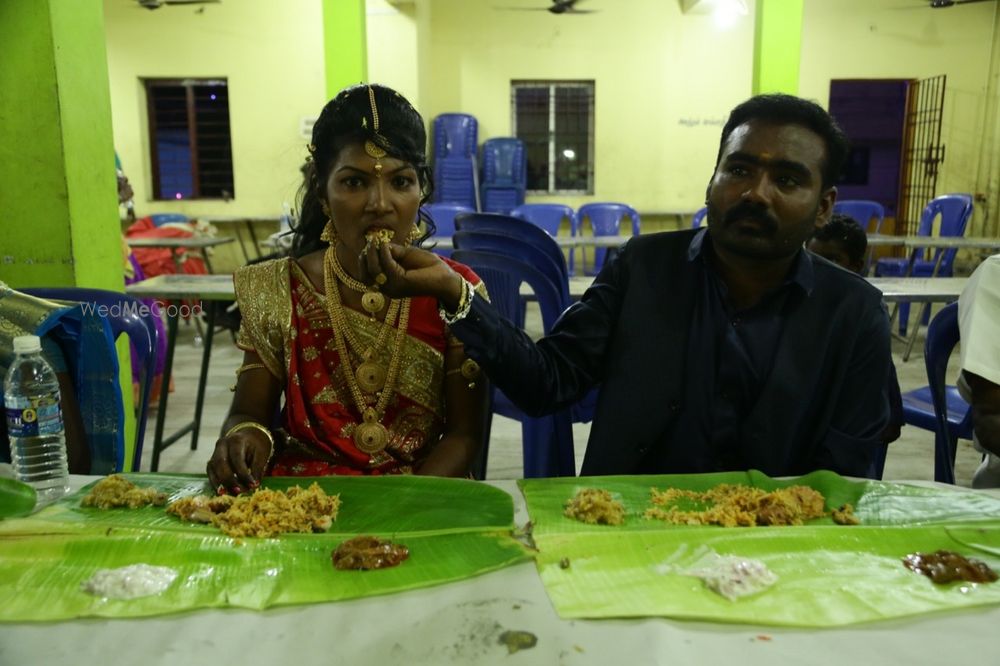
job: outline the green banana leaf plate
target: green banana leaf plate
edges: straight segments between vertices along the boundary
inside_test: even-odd
[[[1000,499],[984,494],[874,482],[853,482],[830,472],[817,472],[797,479],[775,480],[757,472],[695,475],[581,478],[519,481],[534,527],[538,570],[553,604],[564,619],[650,616],[805,627],[829,627],[1000,603],[1000,582],[989,584],[958,583],[939,586],[902,566],[906,554],[947,549],[984,561],[1000,573]],[[768,489],[797,484],[808,485],[825,494],[828,510],[850,501],[863,525],[839,526],[826,517],[793,527],[722,528],[715,526],[677,526],[641,517],[650,504],[650,489],[678,488],[704,491],[720,483],[738,483]],[[778,578],[771,588],[732,601],[708,589],[702,580],[687,573],[702,556],[712,552],[762,561]],[[581,487],[606,488],[626,506],[625,526],[587,525],[563,516],[563,506]]]
[[[462,480],[413,477],[354,478],[327,477],[314,479],[268,479],[264,486],[280,488],[317,482],[330,494],[340,493],[341,509],[331,529],[326,533],[285,535],[271,539],[231,539],[211,526],[185,524],[158,508],[100,510],[79,507],[84,489],[29,518],[0,522],[0,621],[56,620],[90,616],[133,617],[212,607],[266,608],[270,606],[321,602],[384,594],[472,577],[529,558],[527,550],[512,537],[513,505],[509,494],[485,484]],[[99,569],[115,568],[138,563],[171,567],[179,575],[162,594],[128,600],[105,599],[82,592],[79,586]],[[335,570],[330,553],[344,540],[359,533],[386,536],[408,547],[411,556],[398,567],[366,572]],[[209,491],[203,476],[124,475],[141,486],[157,488],[175,498]]]
[[[35,506],[37,499],[36,491],[30,486],[14,479],[0,478],[0,519],[16,517],[29,514]]]

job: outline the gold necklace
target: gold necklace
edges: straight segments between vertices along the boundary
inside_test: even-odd
[[[393,388],[398,377],[402,355],[402,348],[406,333],[410,308],[410,299],[403,299],[400,309],[397,332],[392,350],[388,372],[382,389],[374,405],[369,404],[355,375],[350,366],[350,357],[344,332],[348,330],[348,324],[335,279],[332,271],[324,270],[324,280],[327,297],[326,301],[333,328],[334,339],[344,373],[344,377],[363,422],[357,425],[354,430],[353,440],[359,450],[370,455],[380,452],[388,445],[389,431],[380,421],[391,398]],[[336,253],[332,245],[327,251],[327,263],[332,265],[331,254]],[[387,316],[385,324],[391,326],[391,322]]]
[[[362,294],[361,303],[364,310],[374,317],[374,315],[382,310],[386,304],[386,299],[384,295],[375,289],[365,285],[349,275],[340,263],[335,251],[331,264],[332,268],[338,279],[351,289]]]
[[[392,299],[373,346],[367,348],[355,335],[354,329],[348,324],[345,316],[345,324],[343,331],[348,343],[362,362],[356,369],[355,373],[358,383],[365,392],[373,393],[382,389],[386,380],[386,371],[383,367],[372,360],[377,350],[381,349],[400,309],[400,301]],[[346,284],[345,278],[361,286],[360,281],[354,280],[345,273],[337,260],[335,251],[331,256],[326,256],[325,261],[340,280]],[[373,321],[375,313],[371,313]],[[383,295],[375,292],[378,297]],[[339,300],[339,289],[337,295]],[[324,275],[329,271],[325,270]]]

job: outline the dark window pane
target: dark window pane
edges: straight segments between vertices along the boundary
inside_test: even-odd
[[[229,198],[233,196],[233,175],[227,86],[224,81],[172,81],[152,80],[146,82],[149,111],[155,197],[161,199],[198,198]]]
[[[549,152],[549,87],[520,87],[515,90],[515,100],[517,137],[525,143],[527,163],[527,190],[548,190]]]
[[[556,89],[555,122],[556,179],[555,186],[557,190],[588,190],[589,150],[591,99],[590,89],[583,87],[561,86]]]

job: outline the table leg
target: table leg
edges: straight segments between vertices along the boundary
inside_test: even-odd
[[[167,329],[167,342],[165,363],[161,380],[161,389],[156,420],[150,472],[158,472],[160,453],[163,447],[163,436],[164,424],[168,400],[169,387],[177,333],[179,314],[175,308],[172,314],[168,314]]]
[[[191,450],[196,450],[200,428],[206,382],[214,333],[215,307],[210,305],[207,310],[206,325],[200,375],[196,399],[194,422],[191,443]]]
[[[920,327],[920,323],[923,319],[925,313],[930,304],[925,302],[921,304],[916,320],[911,320],[910,325],[913,327],[908,336],[908,340],[906,349],[903,354],[902,358],[903,362],[908,361],[915,343]]]
[[[258,258],[262,256],[260,251],[260,247],[253,226],[253,222],[250,220],[246,220],[246,224],[250,237],[252,245]]]

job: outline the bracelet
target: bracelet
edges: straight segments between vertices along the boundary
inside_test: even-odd
[[[464,319],[470,312],[475,292],[473,286],[468,280],[462,277],[462,291],[456,312],[452,315],[449,315],[443,306],[439,306],[438,312],[440,317],[445,324],[452,325]]]
[[[255,369],[266,369],[266,365],[262,363],[251,363],[240,366],[235,372],[237,378],[244,372]]]
[[[269,464],[273,456],[275,447],[273,435],[267,427],[255,421],[244,421],[235,425],[226,431],[224,437],[228,437],[239,431],[250,428],[260,431],[267,437],[270,445],[270,449],[267,461],[264,468]]]

